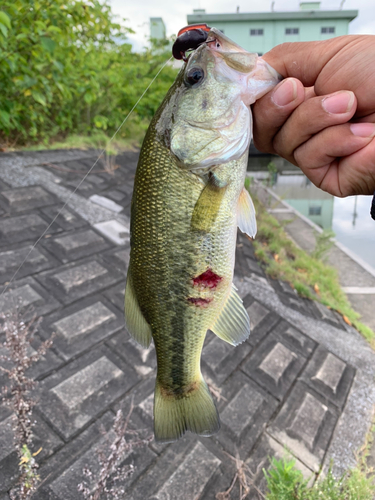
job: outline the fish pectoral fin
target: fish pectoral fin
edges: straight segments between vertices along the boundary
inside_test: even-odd
[[[208,182],[202,191],[197,201],[193,211],[191,222],[191,229],[193,230],[209,232],[215,221],[224,195],[227,187],[227,184],[221,185],[221,184],[213,173],[211,173]]]
[[[250,322],[248,314],[241,299],[235,290],[234,286],[232,284],[232,289],[225,303],[220,315],[214,324],[210,329],[221,339],[235,346],[245,341],[248,337],[250,333]]]
[[[237,209],[237,224],[240,230],[244,233],[253,238],[255,237],[257,230],[256,215],[254,206],[251,198],[249,193],[245,187],[241,192],[238,202]]]
[[[129,265],[125,294],[125,326],[130,335],[141,345],[145,348],[148,348],[152,340],[151,329],[150,325],[148,324],[141,311],[133,287],[130,267]]]

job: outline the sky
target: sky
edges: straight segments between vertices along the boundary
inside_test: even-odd
[[[166,26],[168,36],[176,33],[187,24],[187,14],[193,13],[193,9],[204,8],[207,13],[234,13],[238,5],[241,12],[270,12],[272,0],[236,0],[235,2],[228,0],[145,0],[138,2],[131,0],[109,0],[115,14],[127,19],[126,25],[132,28],[136,33],[128,37],[136,51],[146,45],[149,34],[149,17],[162,17]],[[375,34],[375,0],[346,0],[343,6],[344,10],[359,10],[359,16],[349,24],[349,34]],[[294,11],[299,10],[299,0],[275,0],[274,11]],[[321,0],[321,10],[339,10],[341,0]]]

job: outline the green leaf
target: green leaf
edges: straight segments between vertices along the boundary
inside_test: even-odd
[[[2,11],[0,11],[0,24],[1,24],[7,27],[5,28],[11,29],[11,23],[10,19],[6,13]]]
[[[4,124],[5,126],[9,126],[10,124],[10,114],[4,110],[0,110],[0,123]]]
[[[8,31],[9,30],[5,27],[6,26],[0,23],[0,30],[4,37],[7,37]]]
[[[34,90],[30,93],[32,93],[32,96],[36,102],[40,103],[41,105],[45,107],[47,106],[47,102],[44,95],[41,93],[37,91]]]
[[[42,47],[46,50],[51,53],[53,53],[57,44],[56,43],[55,41],[50,38],[46,37],[41,37],[40,39]]]

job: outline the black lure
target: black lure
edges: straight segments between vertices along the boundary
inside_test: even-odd
[[[372,200],[372,201],[370,213],[372,218],[375,220],[375,192]]]
[[[172,50],[173,57],[178,60],[182,60],[187,61],[186,52],[189,50],[194,50],[198,48],[201,44],[206,42],[210,28],[205,24],[200,24],[198,25],[191,25],[184,28],[180,30],[176,39],[173,45]]]

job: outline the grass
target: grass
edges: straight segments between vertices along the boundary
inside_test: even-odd
[[[309,479],[304,479],[301,472],[296,468],[294,459],[285,457],[279,460],[275,458],[271,458],[271,468],[267,471],[263,470],[266,479],[268,491],[265,496],[266,500],[373,500],[375,493],[374,477],[370,475],[365,466],[360,465],[337,479],[333,474],[330,467],[326,476],[315,482],[314,486],[308,487]]]
[[[20,147],[9,145],[4,147],[4,152],[17,151],[33,151],[57,149],[106,149],[106,153],[110,155],[114,155],[123,150],[132,150],[140,147],[149,124],[148,120],[142,120],[135,116],[130,116],[128,120],[116,135],[115,139],[111,141],[113,134],[107,131],[99,129],[95,129],[90,133],[75,134],[64,136],[56,136],[58,137],[43,140],[37,143],[31,143]]]
[[[353,325],[371,344],[375,349],[375,334],[370,328],[359,321],[360,315],[353,310],[345,294],[341,288],[336,270],[323,262],[322,258],[329,247],[330,234],[325,233],[320,238],[314,253],[310,255],[296,246],[286,233],[283,226],[269,213],[256,197],[252,195],[257,214],[257,220],[258,230],[256,238],[253,243],[255,254],[267,274],[272,278],[286,281],[297,291],[300,296],[315,300],[340,313],[348,324]],[[249,187],[249,179],[244,186]]]

